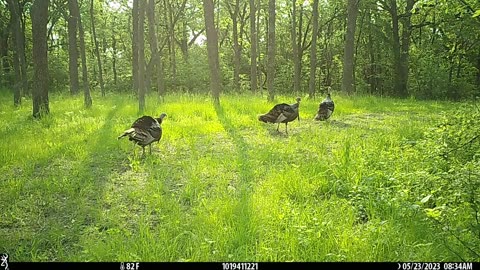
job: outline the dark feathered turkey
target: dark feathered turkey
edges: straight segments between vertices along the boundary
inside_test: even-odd
[[[160,140],[162,136],[162,129],[161,125],[163,121],[163,118],[167,116],[165,113],[162,113],[159,118],[155,118],[148,116],[143,116],[139,118],[132,124],[130,129],[124,131],[118,138],[119,139],[123,137],[128,136],[130,141],[142,147],[143,151],[143,154],[145,154],[145,146],[149,145],[150,155],[151,153],[151,144]]]
[[[297,103],[291,104],[282,103],[276,105],[267,113],[263,115],[260,115],[258,119],[263,122],[268,123],[278,123],[277,130],[278,132],[280,123],[285,123],[286,127],[286,132],[288,135],[288,126],[287,128],[288,123],[296,119],[300,120],[299,115],[299,107],[301,99],[300,96],[296,98]]]
[[[317,120],[323,121],[328,119],[332,114],[335,108],[333,100],[331,98],[330,93],[328,93],[326,98],[319,104],[319,108],[317,113],[314,119]]]

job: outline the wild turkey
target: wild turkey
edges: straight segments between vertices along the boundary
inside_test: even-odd
[[[143,151],[143,156],[145,153],[145,146],[149,145],[150,155],[151,153],[151,145],[152,143],[160,140],[162,136],[162,129],[161,125],[163,121],[163,118],[167,116],[165,113],[162,113],[159,118],[155,118],[148,116],[143,116],[137,119],[132,125],[130,129],[124,131],[118,138],[119,140],[123,137],[128,136],[129,140],[142,147]]]
[[[334,103],[332,99],[331,98],[330,93],[328,93],[326,98],[319,104],[319,108],[317,113],[314,119],[317,120],[323,121],[328,119],[332,114],[334,110]]]
[[[278,123],[277,127],[277,131],[279,131],[279,127],[280,123],[285,123],[286,127],[286,132],[288,135],[288,126],[287,128],[288,123],[296,119],[297,117],[300,122],[299,113],[299,107],[301,99],[300,96],[296,98],[297,103],[291,104],[282,103],[276,105],[267,113],[259,116],[258,120],[267,123]]]

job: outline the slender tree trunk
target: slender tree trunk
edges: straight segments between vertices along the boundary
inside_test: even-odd
[[[405,74],[405,67],[404,65],[405,57],[402,52],[405,49],[400,42],[399,21],[399,17],[397,9],[397,0],[390,0],[390,12],[392,19],[393,46],[394,62],[394,94],[399,97],[405,97],[408,95],[406,77],[409,74]],[[411,31],[407,29],[406,31]]]
[[[238,24],[239,10],[240,2],[239,0],[236,0],[232,11],[231,4],[228,4],[230,16],[231,16],[233,26],[232,27],[233,48],[234,50],[234,62],[233,60],[234,68],[233,76],[234,78],[234,88],[237,93],[240,89],[240,69],[241,51],[239,43]]]
[[[145,68],[144,35],[145,11],[146,4],[145,0],[135,0],[139,1],[138,6],[138,23],[136,31],[137,31],[137,40],[136,40],[138,51],[138,74],[137,80],[138,78],[139,96],[139,112],[143,114],[145,107],[145,91],[146,93],[145,84]]]
[[[313,15],[312,13],[313,18],[312,39],[311,46],[310,51],[311,49],[310,58],[310,63],[309,86],[309,98],[312,99],[315,97],[316,88],[315,85],[316,67],[317,57],[317,49],[318,23],[318,16],[319,18],[318,8],[319,0],[314,0],[313,3]]]
[[[189,59],[188,50],[188,41],[189,37],[188,26],[186,19],[184,20],[182,20],[182,29],[181,34],[182,36],[179,42],[179,46],[181,50],[183,59],[185,63],[188,63]]]
[[[326,67],[325,71],[326,73],[324,83],[325,86],[331,86],[332,84],[332,77],[331,72],[333,64],[333,54],[331,46],[329,41],[332,40],[333,32],[334,34],[333,27],[333,22],[330,22],[327,27],[325,38],[324,37],[326,56]]]
[[[90,93],[90,88],[87,69],[86,53],[84,33],[84,30],[79,10],[79,8],[77,0],[72,0],[73,2],[75,13],[78,17],[79,42],[81,62],[82,62],[82,78],[84,97],[84,105],[86,108],[90,108],[92,104],[92,101]]]
[[[21,86],[21,82],[20,65],[19,56],[17,51],[16,48],[13,52],[13,67],[15,76],[14,79],[14,86],[13,84],[14,92],[14,106],[17,107],[21,105],[21,92],[22,94]],[[12,30],[12,34],[14,41],[15,45],[17,43],[16,32],[19,29],[16,29],[15,22],[16,19],[12,16],[11,15],[10,23]]]
[[[90,11],[91,16],[92,36],[95,46],[95,54],[97,59],[97,63],[99,72],[98,75],[98,79],[100,84],[102,96],[105,96],[105,91],[103,77],[103,72],[102,63],[100,55],[99,45],[97,39],[95,26],[94,9],[94,0],[91,0]]]
[[[297,12],[296,8],[297,4],[296,0],[293,0],[292,6],[291,23],[291,41],[293,58],[294,70],[294,93],[298,93],[300,89],[300,71],[299,67],[300,65],[299,52],[299,48],[297,40],[297,35],[298,37],[299,33],[297,33]]]
[[[117,40],[115,30],[115,17],[113,18],[112,37],[112,66],[114,81],[114,85],[117,85],[117,81],[118,79],[116,63],[117,61]]]
[[[8,57],[9,47],[8,43],[10,34],[11,33],[9,25],[8,25],[1,29],[0,30],[0,61],[1,67],[0,65],[1,70],[0,74],[2,74],[0,83],[2,83],[2,85],[10,85],[9,75],[8,77],[7,75],[10,70],[10,63],[7,59]]]
[[[268,49],[267,54],[267,81],[268,97],[268,101],[273,101],[275,96],[274,82],[275,74],[275,57],[276,53],[275,28],[275,7],[276,5],[275,0],[269,0],[268,5],[268,35],[267,44],[268,42],[267,49]]]
[[[69,57],[69,79],[70,91],[72,95],[77,94],[79,91],[80,86],[79,85],[78,62],[78,49],[77,40],[78,18],[79,14],[77,14],[74,5],[74,0],[68,0],[69,15],[68,20],[68,31],[69,43],[68,47]]]
[[[479,49],[477,56],[477,77],[476,81],[478,93],[476,94],[480,94],[480,46]]]
[[[176,66],[175,35],[175,30],[174,11],[173,6],[171,2],[168,2],[168,19],[169,33],[169,37],[170,43],[169,41],[170,49],[170,66],[172,74],[172,80],[174,83],[174,88],[176,88],[176,72],[177,74]]]
[[[400,95],[402,97],[408,97],[408,89],[409,67],[409,53],[411,37],[411,20],[412,10],[416,0],[407,0],[407,4],[405,9],[405,13],[401,21],[403,26],[402,33],[402,40],[400,57],[401,63],[400,62],[401,69],[400,90],[401,88]]]
[[[159,96],[163,97],[165,93],[164,83],[163,82],[164,80],[162,70],[161,56],[158,47],[156,31],[155,26],[156,26],[155,19],[155,0],[148,0],[148,5],[146,13],[148,21],[148,31],[150,48],[151,52],[152,70],[155,71],[156,85]]]
[[[347,0],[347,27],[345,37],[344,62],[343,69],[342,90],[347,93],[351,94],[355,92],[354,69],[355,30],[356,26],[356,20],[358,12],[358,0]]]
[[[14,105],[18,107],[21,103],[21,97],[23,93],[27,91],[28,85],[27,86],[26,69],[25,53],[24,36],[24,30],[22,27],[21,21],[20,2],[13,0],[8,0],[7,4],[10,11],[11,17],[11,26],[13,41],[15,45],[14,48],[13,62],[15,71],[14,96]]]
[[[207,46],[208,58],[210,69],[210,79],[212,95],[215,104],[219,105],[220,102],[219,97],[221,89],[220,75],[219,64],[218,41],[217,32],[215,28],[214,19],[214,5],[213,0],[203,0],[204,15],[205,23],[207,38]]]
[[[261,70],[261,66],[265,63],[263,63],[264,61],[262,57],[262,50],[260,42],[260,40],[256,32],[256,42],[255,47],[256,45],[257,59],[256,71],[257,75],[257,84],[260,89],[260,93],[263,94],[263,93],[265,82],[262,78],[263,74]],[[256,22],[256,26],[257,32],[261,32],[261,26],[260,22],[261,18],[261,6],[259,2],[257,2],[257,7],[259,8],[257,11]],[[253,0],[256,1],[258,0]]]
[[[399,23],[397,9],[397,5],[396,0],[390,0],[390,11],[392,19],[392,24],[393,44],[394,66],[394,93],[399,96],[401,96],[402,89],[401,74],[402,70],[401,65],[400,41],[399,30]]]
[[[47,34],[48,12],[49,0],[34,0],[31,11],[33,47],[33,66],[34,70],[33,101],[33,117],[38,118],[42,117],[45,114],[49,114],[48,83],[48,77]]]
[[[250,70],[250,84],[251,90],[253,93],[257,92],[257,41],[256,18],[256,5],[255,0],[249,0],[250,14],[250,34],[251,38],[250,51],[250,65],[251,63]]]
[[[374,44],[372,35],[369,32],[368,39],[368,43],[369,47],[368,47],[370,62],[368,69],[368,81],[370,85],[370,94],[376,94],[377,92],[378,85],[377,84],[377,78],[379,75],[376,66],[377,66],[376,62],[376,58],[374,48]]]
[[[29,92],[29,86],[28,82],[26,54],[25,47],[26,49],[25,39],[26,41],[25,34],[25,25],[24,21],[25,19],[24,17],[22,18],[24,6],[20,5],[19,6],[19,16],[21,25],[20,28],[20,34],[18,38],[20,42],[19,41],[18,47],[18,51],[20,63],[20,70],[22,81],[22,91],[23,91],[22,95],[24,95]]]
[[[139,70],[138,63],[139,63],[138,58],[138,46],[137,42],[138,38],[138,30],[139,10],[138,12],[139,4],[139,0],[133,0],[132,15],[132,25],[133,29],[132,34],[132,70],[133,88],[133,92],[138,95],[139,86],[138,85],[139,80],[138,79],[138,68]]]

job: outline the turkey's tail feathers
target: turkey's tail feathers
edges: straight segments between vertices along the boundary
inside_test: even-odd
[[[265,114],[261,115],[258,117],[259,121],[261,121],[267,123],[274,123],[277,119],[278,118],[271,114],[266,113],[268,114]]]
[[[124,131],[121,135],[116,138],[119,139],[120,139],[126,136],[130,136],[135,133],[135,129],[134,128],[130,128],[130,129]]]

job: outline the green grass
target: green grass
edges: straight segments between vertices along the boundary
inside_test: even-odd
[[[132,97],[124,95],[101,97],[95,95],[93,109],[84,110],[81,96],[51,95],[51,115],[39,120],[31,120],[31,100],[25,100],[21,108],[13,109],[11,95],[2,95],[0,99],[0,206],[0,251],[9,253],[12,261],[449,261],[458,259],[443,243],[436,230],[423,214],[410,206],[411,194],[402,188],[402,181],[417,181],[408,177],[418,169],[422,154],[413,146],[452,106],[446,103],[382,98],[367,96],[333,96],[337,107],[329,122],[313,122],[319,101],[302,100],[300,111],[301,121],[289,123],[289,134],[276,132],[276,125],[260,123],[257,116],[268,111],[274,105],[261,96],[222,96],[221,107],[215,108],[207,96],[169,95],[162,103],[153,96],[148,96],[146,114],[158,116],[163,111],[169,115],[163,122],[164,136],[151,155],[140,158],[141,148],[137,147],[135,156],[131,142],[115,138],[137,118],[137,101]],[[294,103],[294,97],[277,97],[278,102]]]

